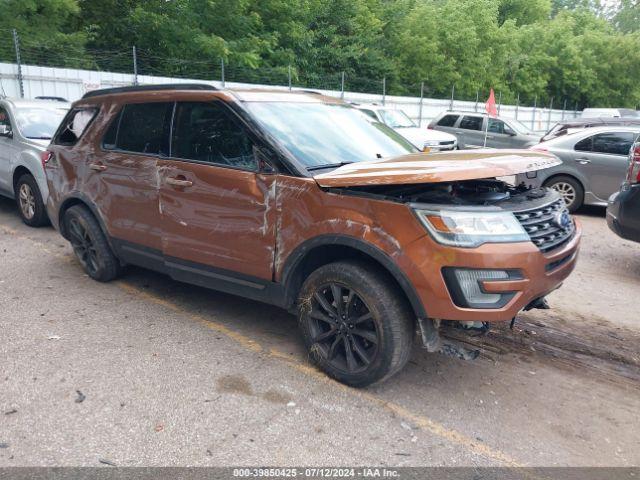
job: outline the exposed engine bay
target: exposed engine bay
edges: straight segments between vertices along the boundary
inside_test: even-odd
[[[423,184],[358,186],[331,189],[336,192],[371,196],[369,195],[379,196],[383,199],[404,203],[449,205],[456,206],[497,206],[509,210],[524,210],[535,207],[552,199],[556,193],[546,188],[533,188],[524,184],[514,186],[497,179],[472,180]]]

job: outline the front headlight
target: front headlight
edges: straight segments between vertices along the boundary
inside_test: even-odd
[[[435,240],[442,244],[460,247],[476,247],[486,243],[499,243],[529,241],[529,236],[514,215],[510,212],[491,212],[444,210],[433,211],[417,209],[416,213],[421,221]]]
[[[441,145],[439,141],[425,141],[424,144],[425,147],[433,147]]]

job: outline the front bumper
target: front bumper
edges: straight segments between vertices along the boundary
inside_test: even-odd
[[[542,253],[532,242],[523,242],[504,244],[486,244],[474,249],[455,248],[445,247],[436,243],[429,237],[423,237],[407,247],[406,251],[414,266],[411,280],[424,306],[428,317],[445,320],[470,321],[509,321],[532,302],[557,289],[573,270],[577,261],[582,229],[577,220],[575,234],[569,241],[553,251]],[[444,271],[456,268],[460,269],[499,270],[518,273],[505,279],[482,281],[480,287],[486,293],[505,294],[506,300],[499,308],[473,308],[463,307],[447,285]]]
[[[457,149],[458,145],[457,141],[452,142],[441,142],[436,145],[424,145],[423,150],[427,152],[432,152],[451,151]]]

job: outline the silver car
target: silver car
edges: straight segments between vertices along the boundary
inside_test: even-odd
[[[5,98],[0,98],[0,195],[15,199],[18,204],[20,217],[29,226],[41,226],[49,223],[45,207],[48,194],[48,189],[41,161],[41,153],[44,152],[58,126],[70,107],[68,103],[40,100],[24,100]]]
[[[570,211],[574,211],[584,204],[591,205],[606,206],[608,198],[617,191],[624,180],[629,167],[629,150],[640,133],[640,127],[610,126],[590,128],[576,133],[559,137],[532,147],[532,149],[553,153],[563,161],[561,165],[536,172],[535,178],[529,178],[533,174],[517,176],[516,182],[538,186],[541,185],[553,188],[561,193]]]
[[[453,134],[458,138],[459,148],[479,148],[484,146],[486,133],[486,147],[493,148],[527,148],[538,143],[541,137],[517,120],[503,117],[493,118],[481,113],[446,111],[437,116],[429,125],[429,129],[439,130]]]

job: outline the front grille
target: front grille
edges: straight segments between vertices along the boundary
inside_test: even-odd
[[[573,220],[569,216],[564,200],[560,199],[548,205],[534,209],[524,211],[514,212],[514,214],[528,234],[531,240],[542,252],[547,252],[561,246],[571,239],[575,231],[575,225]]]
[[[440,141],[439,144],[442,145],[452,145],[456,142],[454,141]]]

